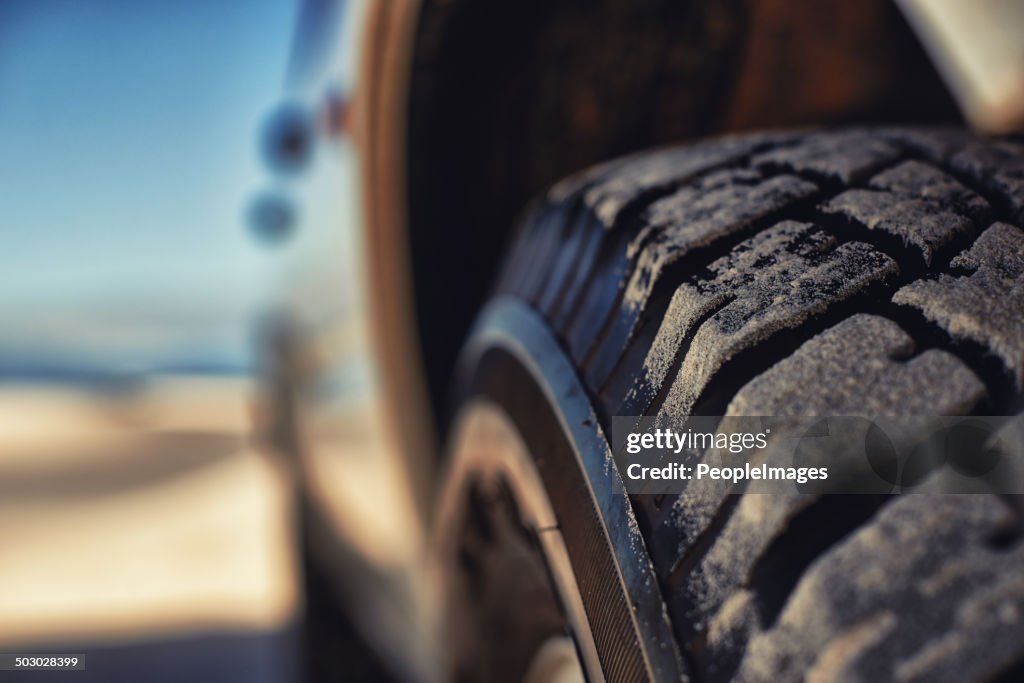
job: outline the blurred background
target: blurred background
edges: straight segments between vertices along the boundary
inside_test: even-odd
[[[296,467],[281,450],[294,445],[294,425],[274,412],[289,402],[273,381],[294,371],[276,355],[302,330],[314,329],[324,341],[317,367],[317,467],[346,467],[348,489],[327,498],[346,507],[355,534],[373,541],[368,561],[399,566],[413,549],[402,511],[409,497],[401,481],[379,485],[379,477],[401,478],[374,419],[375,383],[358,286],[361,265],[354,152],[345,130],[358,42],[348,34],[362,9],[359,2],[247,1],[160,3],[48,0],[0,3],[0,168],[4,257],[0,278],[0,653],[86,653],[87,671],[61,675],[77,680],[157,680],[289,681],[303,678],[305,652],[302,617],[308,580],[302,566]],[[358,638],[344,633],[346,621],[329,616],[339,643],[334,666],[363,679],[382,675],[359,659]],[[396,512],[381,518],[362,510],[392,495]],[[402,553],[390,553],[387,534],[403,536]],[[293,50],[297,36],[316,33],[299,54]],[[50,680],[58,674],[25,673],[30,680]]]

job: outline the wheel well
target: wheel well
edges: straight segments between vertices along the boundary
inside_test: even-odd
[[[807,0],[789,3],[761,0],[679,3],[656,0],[522,0],[513,3],[484,0],[425,0],[417,25],[410,82],[407,133],[407,175],[410,245],[417,324],[432,405],[442,428],[454,360],[481,304],[487,297],[517,216],[528,200],[560,178],[595,162],[644,148],[716,133],[788,125],[890,122],[960,122],[952,100],[896,7],[886,0],[831,5]]]

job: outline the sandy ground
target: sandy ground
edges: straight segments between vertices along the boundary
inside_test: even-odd
[[[300,602],[292,489],[280,465],[251,446],[248,439],[250,386],[246,380],[181,378],[161,382],[129,395],[101,394],[79,387],[0,385],[0,652],[42,652],[65,647],[87,652],[87,675],[69,674],[71,680],[241,680],[284,681],[296,678],[298,662],[295,621]]]

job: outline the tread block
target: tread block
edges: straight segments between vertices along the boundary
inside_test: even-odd
[[[1020,643],[1024,635],[1024,584],[1018,570],[1023,556],[1019,551],[1006,558],[999,558],[1002,572],[980,571],[977,561],[966,561],[961,557],[954,558],[936,579],[957,575],[955,580],[969,595],[956,606],[949,629],[939,637],[918,646],[909,656],[902,656],[895,644],[886,644],[857,663],[859,680],[878,680],[876,673],[885,669],[883,662],[892,660],[896,665],[893,669],[898,680],[925,683],[958,683],[964,680],[990,680],[1008,666],[1020,661]]]
[[[880,129],[879,133],[882,138],[925,158],[930,162],[942,164],[947,161],[953,155],[968,145],[976,141],[976,137],[969,132],[961,128],[945,126],[930,126],[921,128],[903,128],[899,127]]]
[[[952,177],[932,165],[915,160],[906,161],[871,178],[868,183],[869,187],[905,198],[921,199],[931,205],[969,218],[979,225],[987,225],[991,217],[991,208],[986,200]]]
[[[970,272],[965,275],[941,275],[935,280],[919,280],[903,287],[893,297],[893,303],[916,308],[929,320],[937,324],[955,340],[968,340],[982,345],[1001,360],[1012,376],[1018,391],[1024,389],[1024,231],[1004,223],[996,223],[981,234],[972,247],[955,258],[951,263],[952,267]]]
[[[969,178],[976,185],[995,195],[1012,222],[1019,224],[1024,222],[1024,147],[1007,142],[997,143],[985,143],[975,142],[953,155],[950,160],[951,168]]]
[[[709,265],[709,280],[685,283],[676,289],[646,357],[638,379],[618,413],[624,415],[643,414],[667,380],[672,369],[703,319],[726,305],[745,287],[752,285],[756,279],[766,282],[785,279],[785,275],[797,271],[811,259],[817,259],[835,247],[836,240],[810,224],[787,221],[776,225],[736,246],[729,254]]]
[[[719,620],[732,595],[745,590],[754,591],[754,601],[758,614],[757,625],[769,625],[783,605],[792,581],[796,583],[804,567],[826,548],[839,541],[871,517],[886,500],[884,496],[813,496],[793,493],[785,495],[741,495],[735,510],[688,574],[678,580],[679,586],[672,599],[691,627],[698,632]],[[771,465],[787,465],[790,455],[783,449],[771,449],[756,460]],[[733,487],[733,492],[741,493],[745,486]]]
[[[765,179],[758,172],[742,169],[715,173],[652,204],[643,215],[644,227],[627,248],[627,257],[636,259],[636,263],[624,292],[621,307],[606,338],[601,342],[602,350],[589,370],[590,379],[597,387],[604,383],[626,345],[635,333],[638,322],[656,286],[670,267],[697,250],[709,248],[715,243],[752,229],[761,221],[818,193],[817,186],[793,176],[779,176]]]
[[[867,291],[869,287],[894,276],[898,271],[896,263],[888,256],[865,243],[853,242],[836,245],[833,236],[820,237],[821,229],[809,224],[785,222],[759,235],[739,249],[738,258],[726,257],[711,265],[713,280],[684,286],[673,300],[677,306],[666,317],[666,325],[673,325],[680,318],[684,329],[693,311],[723,302],[723,306],[702,323],[694,335],[666,397],[662,410],[663,414],[680,417],[690,414],[715,375],[730,361],[741,353],[765,342],[775,333],[798,328],[812,318]],[[792,239],[787,248],[769,248],[768,244],[786,234]],[[833,248],[823,251],[825,244]],[[746,268],[743,261],[752,261]]]
[[[740,589],[729,598],[708,625],[704,647],[696,657],[702,671],[706,672],[708,680],[717,681],[728,680],[734,670],[747,643],[762,630],[760,618],[754,603],[754,595],[751,591]]]
[[[932,265],[938,252],[958,240],[973,235],[975,226],[970,219],[945,210],[936,210],[930,203],[915,199],[905,199],[889,193],[858,189],[845,192],[828,201],[821,209],[825,215],[838,216],[858,223],[870,230],[882,232],[899,240],[903,247],[914,251],[927,267]]]
[[[671,187],[687,181],[715,167],[738,162],[755,150],[775,140],[772,136],[756,135],[745,135],[685,147],[671,149],[657,153],[637,155],[623,163],[608,168],[618,172],[605,175],[584,190],[584,202],[609,230],[616,224],[624,209],[637,198],[653,190]]]
[[[966,630],[964,617],[987,602],[994,583],[1004,584],[994,590],[1012,601],[1006,603],[1016,613],[1024,614],[1021,600],[1024,577],[1019,571],[1024,555],[1024,546],[1003,553],[987,546],[985,539],[1013,516],[1007,506],[995,496],[972,495],[902,496],[883,508],[874,520],[831,549],[813,564],[787,603],[777,623],[751,639],[737,676],[744,681],[800,680],[810,670],[823,680],[895,680],[899,672],[909,680],[932,680],[923,675],[954,664],[943,654],[933,663],[914,659],[937,635],[955,641],[969,640],[973,647],[983,648],[978,631]],[[1004,642],[997,645],[993,654],[1006,656],[1008,649],[1016,650],[1024,635],[1024,620],[1017,619],[1005,624]],[[835,644],[859,642],[846,657],[835,657]],[[964,676],[967,663],[958,658],[951,672]],[[864,665],[866,675],[850,675]],[[983,643],[987,658],[993,652],[988,643]],[[887,612],[895,622],[877,618]],[[988,664],[1003,665],[998,655]]]
[[[813,500],[810,496],[794,495],[755,495],[741,496],[735,511],[708,550],[688,576],[673,599],[681,605],[688,624],[696,631],[703,631],[732,595],[741,588],[758,559],[771,542],[785,527],[787,522],[802,509],[812,504]]]
[[[896,160],[902,153],[900,148],[869,132],[857,130],[809,135],[801,145],[776,149],[756,155],[752,160],[756,168],[779,168],[789,171],[847,185],[865,180],[878,169]]]
[[[752,380],[741,389],[729,405],[728,414],[796,416],[829,415],[921,415],[966,414],[987,395],[985,385],[962,361],[945,351],[931,349],[913,357],[915,343],[894,321],[873,315],[857,314],[807,341],[790,356]]]
[[[743,169],[716,173],[694,186],[685,188],[652,204],[644,215],[644,228],[629,245],[627,255],[638,259],[622,305],[632,311],[641,308],[654,283],[658,280],[664,268],[695,249],[710,246],[714,240],[741,231],[755,222],[804,199],[814,196],[818,190],[816,186],[793,176],[786,175],[765,179],[757,172]]]

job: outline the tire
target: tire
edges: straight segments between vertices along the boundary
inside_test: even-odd
[[[900,129],[786,133],[725,138],[616,160],[562,182],[528,210],[497,287],[461,358],[460,416],[452,429],[455,444],[466,434],[466,414],[484,405],[502,415],[551,507],[548,525],[525,513],[518,484],[504,482],[499,457],[453,458],[446,492],[443,536],[461,553],[455,580],[506,586],[500,563],[478,561],[502,543],[494,533],[465,544],[465,529],[499,504],[518,518],[536,558],[552,572],[543,534],[559,533],[589,632],[579,650],[592,650],[606,680],[787,681],[1010,681],[1024,678],[1024,527],[1015,497],[990,494],[930,496],[745,496],[716,492],[693,481],[680,496],[620,496],[606,436],[612,415],[1017,414],[1021,409],[1024,369],[1024,145],[984,140],[956,130]],[[502,607],[480,603],[457,609],[491,612],[471,618],[494,622]],[[502,678],[464,669],[463,677]]]

